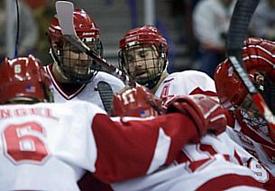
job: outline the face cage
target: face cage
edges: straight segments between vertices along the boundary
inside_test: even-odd
[[[254,74],[254,84],[259,92],[261,93],[266,103],[274,115],[275,111],[275,83],[271,80],[265,75],[258,72]],[[248,93],[244,100],[240,106],[240,108],[248,113],[250,113],[251,116],[254,117],[258,118],[260,115],[257,108],[249,94]]]
[[[166,66],[167,59],[166,54],[161,47],[157,48],[157,46],[153,45],[146,45],[139,44],[128,47],[121,50],[119,54],[119,68],[124,72],[132,79],[142,85],[150,89],[154,87],[159,81],[164,70]]]
[[[61,71],[65,77],[66,77],[73,83],[77,83],[82,84],[89,83],[92,79],[97,73],[99,68],[98,65],[91,57],[80,51],[74,46],[72,45],[64,39],[63,42],[64,42],[62,47],[52,46],[52,55],[59,66]],[[83,38],[83,42],[90,48],[95,51],[98,55],[102,57],[103,53],[103,49],[101,41],[98,39],[93,39],[89,41]]]
[[[269,137],[268,126],[268,125],[265,119],[260,116],[250,115],[252,114],[246,111],[242,111],[241,109],[240,113],[241,112],[242,119],[244,123],[245,123],[254,129],[258,132],[260,132],[266,136]]]
[[[241,114],[244,122],[251,127],[261,134],[266,135],[264,136],[269,137],[268,123],[267,122],[259,113],[253,101],[252,100],[250,95],[247,95],[245,99],[240,108],[241,108]],[[260,93],[262,94],[268,106],[274,114],[275,106],[275,102],[274,104],[275,98],[275,83],[270,80],[267,76],[262,74],[260,78],[261,83],[256,83],[255,85]],[[254,75],[254,81],[260,81],[256,79],[259,75]]]
[[[266,136],[268,136],[268,132],[267,123],[264,119],[260,114],[250,94],[247,94],[247,95],[241,105],[235,108],[235,109],[240,110],[240,114],[241,112],[243,122],[257,131]],[[255,76],[254,74],[254,84],[260,93],[264,96],[263,93],[265,88],[264,85],[263,76],[261,75],[256,74]]]

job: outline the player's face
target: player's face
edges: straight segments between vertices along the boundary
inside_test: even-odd
[[[129,73],[133,78],[134,76],[137,81],[145,79],[152,75],[157,71],[160,71],[156,68],[163,66],[159,66],[159,60],[160,60],[158,52],[155,47],[156,46],[137,46],[130,49],[126,52],[125,59],[129,68],[128,69]]]
[[[64,51],[64,65],[65,65],[76,73],[76,74],[83,75],[87,74],[89,71],[89,65],[92,64],[92,60],[85,54],[67,50],[68,51]]]
[[[88,75],[90,74],[91,70],[91,66],[93,63],[92,58],[90,57],[86,54],[80,51],[69,43],[65,43],[67,44],[64,44],[63,53],[63,64],[67,71],[75,73],[77,75],[83,76]],[[95,49],[95,44],[92,42],[85,43],[92,49]]]

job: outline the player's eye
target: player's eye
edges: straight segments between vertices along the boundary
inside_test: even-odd
[[[130,55],[126,55],[127,61],[129,62],[133,62],[135,58],[134,56],[129,54]]]
[[[141,58],[145,58],[148,54],[148,52],[144,50],[143,50],[139,52],[139,55]]]

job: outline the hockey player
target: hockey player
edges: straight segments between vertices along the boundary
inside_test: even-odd
[[[74,191],[78,190],[76,182],[84,173],[84,169],[94,173],[97,178],[108,183],[121,181],[127,179],[146,175],[164,165],[169,165],[177,155],[184,144],[198,140],[209,128],[214,132],[216,127],[224,128],[225,122],[224,118],[219,120],[210,120],[223,114],[224,110],[215,103],[211,102],[206,106],[207,99],[185,101],[171,103],[172,112],[162,116],[144,119],[140,118],[110,118],[105,111],[94,104],[82,101],[74,101],[62,103],[45,103],[52,100],[51,86],[51,80],[33,56],[16,58],[12,60],[5,59],[0,66],[0,131],[1,135],[0,146],[1,153],[0,174],[0,190],[59,190]],[[203,112],[209,112],[210,116],[204,116]]]
[[[100,107],[108,111],[110,109],[112,93],[116,92],[124,87],[123,81],[111,75],[104,72],[98,71],[98,64],[92,58],[81,52],[64,39],[61,30],[57,17],[55,16],[51,21],[48,32],[50,47],[50,53],[53,59],[53,63],[45,67],[50,76],[54,86],[54,94],[55,102],[63,102],[75,99],[88,101],[96,104]],[[95,22],[83,9],[76,9],[73,14],[75,30],[80,39],[101,57],[103,57],[103,49],[100,37],[100,31]],[[105,94],[106,99],[101,95]]]
[[[168,50],[168,46],[165,38],[161,34],[158,29],[153,26],[146,25],[144,26],[129,30],[123,37],[120,41],[119,62],[119,66],[121,70],[125,72],[128,76],[138,83],[145,86],[154,92],[158,86],[158,85],[168,74],[166,70],[168,62],[167,57]]]
[[[120,69],[126,73],[130,77],[140,84],[143,85],[149,89],[159,97],[162,96],[162,100],[168,93],[168,89],[173,88],[177,89],[179,95],[185,95],[190,94],[193,89],[191,88],[195,88],[197,93],[203,91],[207,94],[213,95],[215,91],[215,85],[213,81],[209,80],[209,76],[202,72],[191,70],[173,73],[168,76],[166,69],[168,62],[167,58],[168,56],[168,46],[165,38],[161,34],[156,27],[147,25],[129,30],[120,41],[120,49],[119,56],[120,60],[119,65]],[[170,87],[168,88],[168,84],[174,84]],[[180,83],[184,83],[183,87]],[[160,90],[163,89],[164,93]]]
[[[274,133],[272,129],[269,129],[268,125],[263,118],[259,115],[251,98],[246,89],[230,64],[230,63],[227,59],[217,67],[214,77],[218,95],[223,106],[231,111],[234,117],[230,125],[232,127],[229,131],[230,136],[245,149],[257,158],[268,168],[274,177],[275,175],[275,152]],[[275,112],[275,97],[274,93],[275,85],[275,72],[274,68],[275,64],[275,43],[271,41],[258,38],[248,38],[245,42],[242,54],[243,62],[251,79],[257,88],[262,94],[273,113]]]
[[[98,70],[98,63],[84,53],[83,54],[63,38],[57,16],[52,19],[48,30],[48,34],[50,46],[50,54],[53,59],[53,63],[46,66],[46,70],[50,77],[53,83],[54,96],[55,102],[64,102],[72,100],[84,100],[95,104],[105,110],[109,113],[111,109],[111,105],[113,93],[118,91],[124,87],[123,81],[107,73]],[[81,40],[92,49],[101,57],[103,57],[103,46],[100,37],[100,30],[93,19],[82,9],[76,9],[73,14],[74,16],[74,24],[76,33]],[[98,182],[98,181],[87,174],[81,181],[80,185],[83,191],[90,190],[109,190],[107,186]],[[83,187],[90,187],[87,189]]]
[[[232,189],[243,190],[259,190],[263,181],[264,183],[268,178],[266,170],[248,153],[232,140],[220,128],[220,131],[211,132],[194,142],[185,145],[177,157],[171,165],[163,166],[159,169],[143,177],[112,184],[113,189],[116,191],[132,190],[130,191],[145,190],[161,191],[165,190],[174,191],[183,190],[228,190]],[[126,89],[115,96],[113,102],[113,111],[115,115],[125,116],[148,117],[156,116],[168,111],[169,112],[181,110],[183,105],[177,105],[168,103],[166,111],[159,108],[160,99],[158,99],[147,90],[140,86],[135,87],[137,88]],[[185,102],[200,103],[196,105],[202,109],[219,101],[212,96],[208,96],[201,94],[195,94],[197,95],[180,96],[173,98],[178,102],[187,103]],[[213,121],[222,119],[222,115],[212,118]],[[253,165],[253,172],[248,166]],[[184,110],[189,108],[184,106]],[[189,126],[185,126],[187,131]],[[215,130],[219,129],[216,126]]]
[[[168,55],[168,46],[166,41],[157,28],[153,26],[146,25],[144,26],[129,30],[120,41],[120,49],[119,56],[120,60],[119,65],[120,69],[126,73],[129,77],[133,79],[138,83],[148,88],[157,96],[162,98],[162,100],[172,98],[175,91],[177,95],[188,95],[193,93],[197,93],[209,95],[216,95],[215,85],[213,80],[205,73],[193,70],[189,70],[181,72],[176,72],[168,75],[166,68],[168,61],[167,59]]]

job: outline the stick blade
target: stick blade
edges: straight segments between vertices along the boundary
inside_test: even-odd
[[[75,31],[74,26],[73,17],[74,7],[73,3],[66,1],[57,1],[55,5],[56,6],[56,10],[59,23],[60,27],[61,25],[61,30],[63,35],[68,35],[77,36]]]

